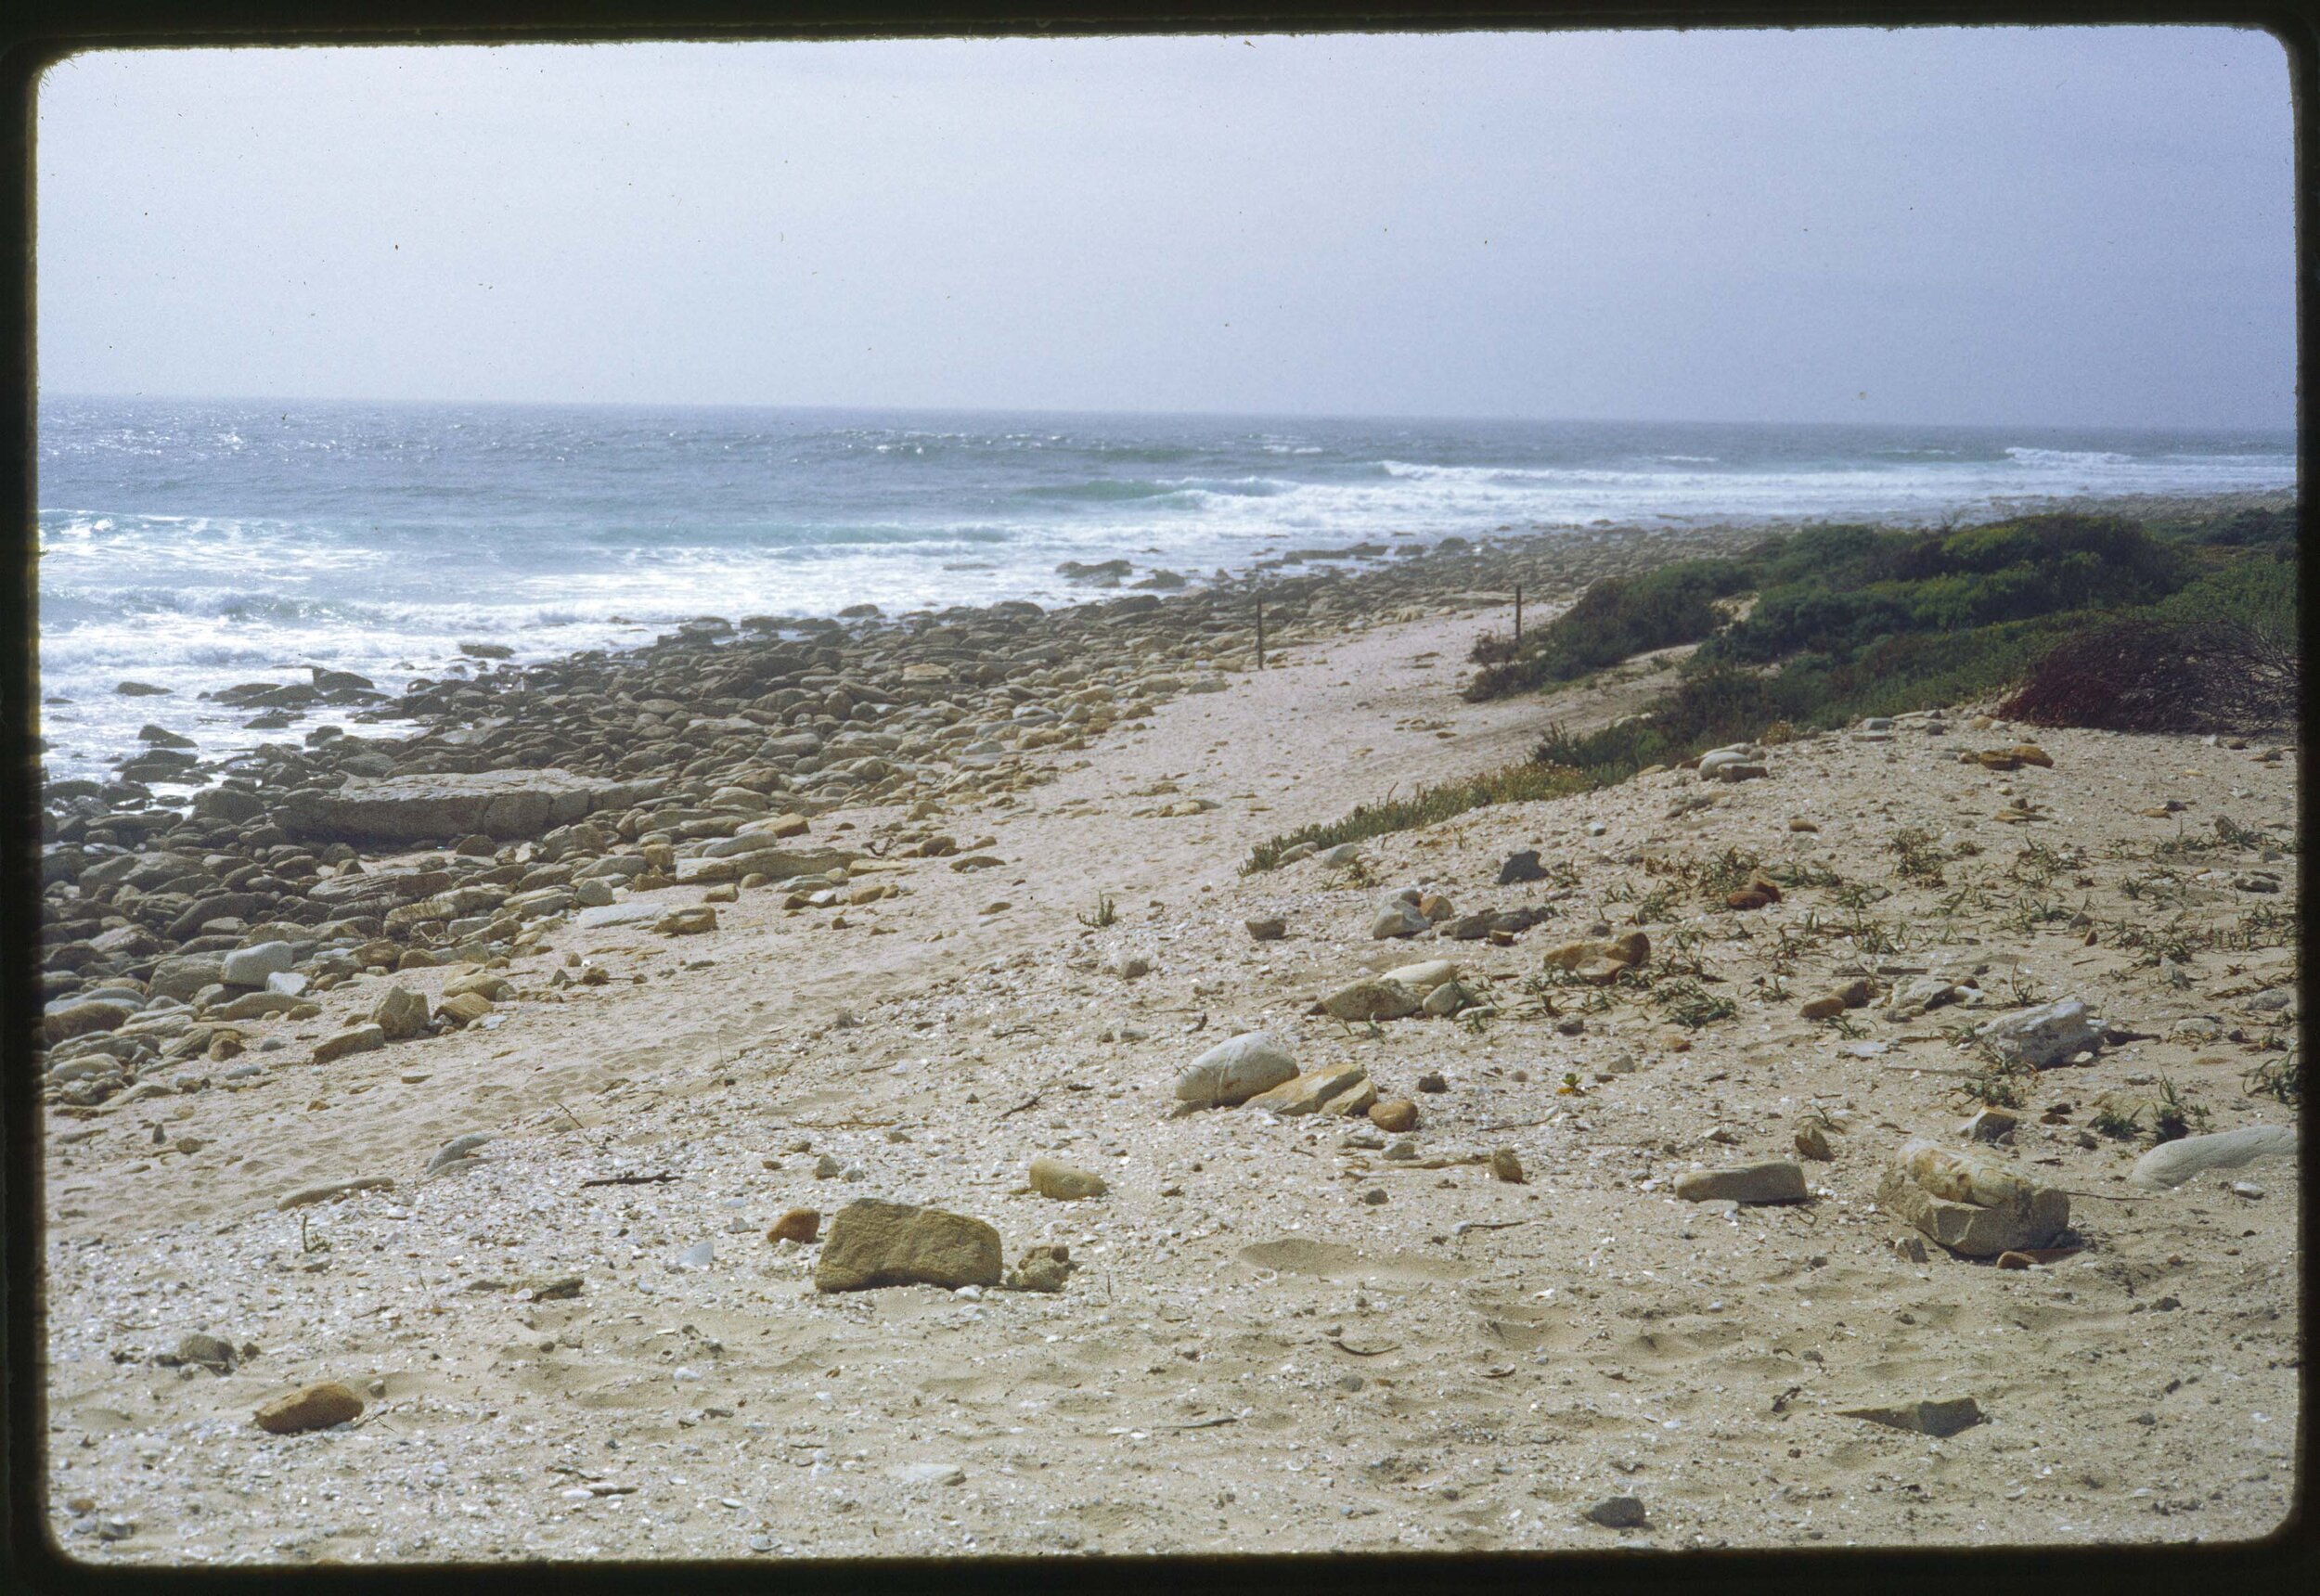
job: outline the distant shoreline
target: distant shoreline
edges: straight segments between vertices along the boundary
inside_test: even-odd
[[[1544,618],[1551,597],[1580,572],[1602,573],[1603,555],[1629,573],[1676,559],[1711,553],[1812,524],[1869,524],[1897,530],[1982,522],[2022,514],[2062,512],[2120,514],[2143,520],[2289,507],[2301,496],[2291,489],[2188,496],[2093,496],[1997,503],[1985,515],[1798,519],[1654,525],[1628,522],[1597,527],[1549,527],[1482,536],[1313,544],[1260,557],[1243,569],[1185,578],[1180,588],[1141,588],[1133,577],[1088,584],[1066,601],[1039,606],[1049,620],[1150,592],[1169,614],[1212,611],[1237,595],[1295,591],[1315,581],[1331,586],[1334,616],[1341,624],[1385,614],[1448,590],[1512,592],[1518,583],[1527,588],[1533,621]],[[742,635],[844,629],[977,619],[1028,600],[1005,599],[987,604],[900,611],[870,616],[704,615],[661,623],[659,634],[626,646],[551,653],[498,665],[463,656],[410,677],[408,690],[468,685],[490,690],[528,672],[563,673],[576,661],[602,656],[613,662],[639,659],[678,638],[682,627],[722,623]],[[336,720],[293,713],[290,725],[210,744],[200,750],[206,780],[260,757],[260,751]],[[370,740],[374,725],[394,740],[441,728],[404,714],[349,717],[348,733]],[[302,682],[305,670],[222,671],[206,693],[258,679]],[[476,638],[524,653],[522,638]],[[191,795],[156,794],[161,802],[183,804]],[[1437,579],[1454,570],[1460,581]]]

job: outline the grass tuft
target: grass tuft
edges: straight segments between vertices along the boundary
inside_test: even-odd
[[[1305,826],[1257,845],[1240,870],[1244,876],[1275,869],[1283,852],[1307,842],[1321,849],[1431,825],[1489,804],[1553,799],[1590,791],[1595,784],[1585,773],[1551,765],[1524,762],[1464,780],[1421,788],[1410,797],[1360,805],[1337,821]]]

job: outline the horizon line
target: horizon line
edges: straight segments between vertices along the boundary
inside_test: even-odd
[[[61,389],[34,393],[35,419],[45,402],[65,400],[331,405],[462,406],[509,409],[537,408],[799,412],[870,412],[977,416],[1044,416],[1131,419],[1266,420],[1631,426],[1917,427],[1959,430],[2019,428],[2128,433],[2258,431],[2297,436],[2300,422],[2117,422],[2073,420],[1936,420],[1910,418],[1846,420],[1786,418],[1723,418],[1296,410],[1165,409],[1145,410],[983,405],[824,403],[724,400],[485,398],[156,393]]]

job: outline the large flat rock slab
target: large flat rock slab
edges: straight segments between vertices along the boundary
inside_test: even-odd
[[[277,821],[290,833],[305,839],[420,843],[481,833],[504,842],[533,838],[601,809],[623,809],[658,795],[664,785],[660,779],[623,780],[582,776],[556,768],[349,779],[335,791],[292,794],[277,812]]]

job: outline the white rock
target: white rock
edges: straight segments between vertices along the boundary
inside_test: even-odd
[[[1260,1031],[1238,1035],[1205,1051],[1176,1079],[1175,1095],[1179,1100],[1203,1105],[1234,1106],[1261,1092],[1295,1077],[1300,1072],[1284,1041],[1270,1033]]]
[[[1447,959],[1433,959],[1398,967],[1386,972],[1382,979],[1395,981],[1422,996],[1456,978],[1459,973],[1457,961]]]
[[[1992,1045],[2003,1056],[2043,1069],[2062,1062],[2075,1053],[2094,1047],[2100,1041],[2105,1026],[2090,1014],[2084,1002],[2073,997],[1993,1020],[1978,1028],[1977,1035]]]
[[[2230,1131],[2185,1138],[2161,1144],[2140,1157],[2128,1176],[2133,1184],[2152,1189],[2177,1188],[2205,1170],[2240,1166],[2265,1157],[2295,1157],[2300,1135],[2294,1126],[2259,1125]]]
[[[896,1465],[889,1470],[890,1476],[906,1484],[942,1486],[954,1486],[963,1484],[966,1477],[964,1470],[953,1464],[927,1462]]]
[[[290,943],[271,941],[226,952],[222,961],[221,979],[226,985],[258,987],[265,985],[269,975],[290,971],[297,959]]]

